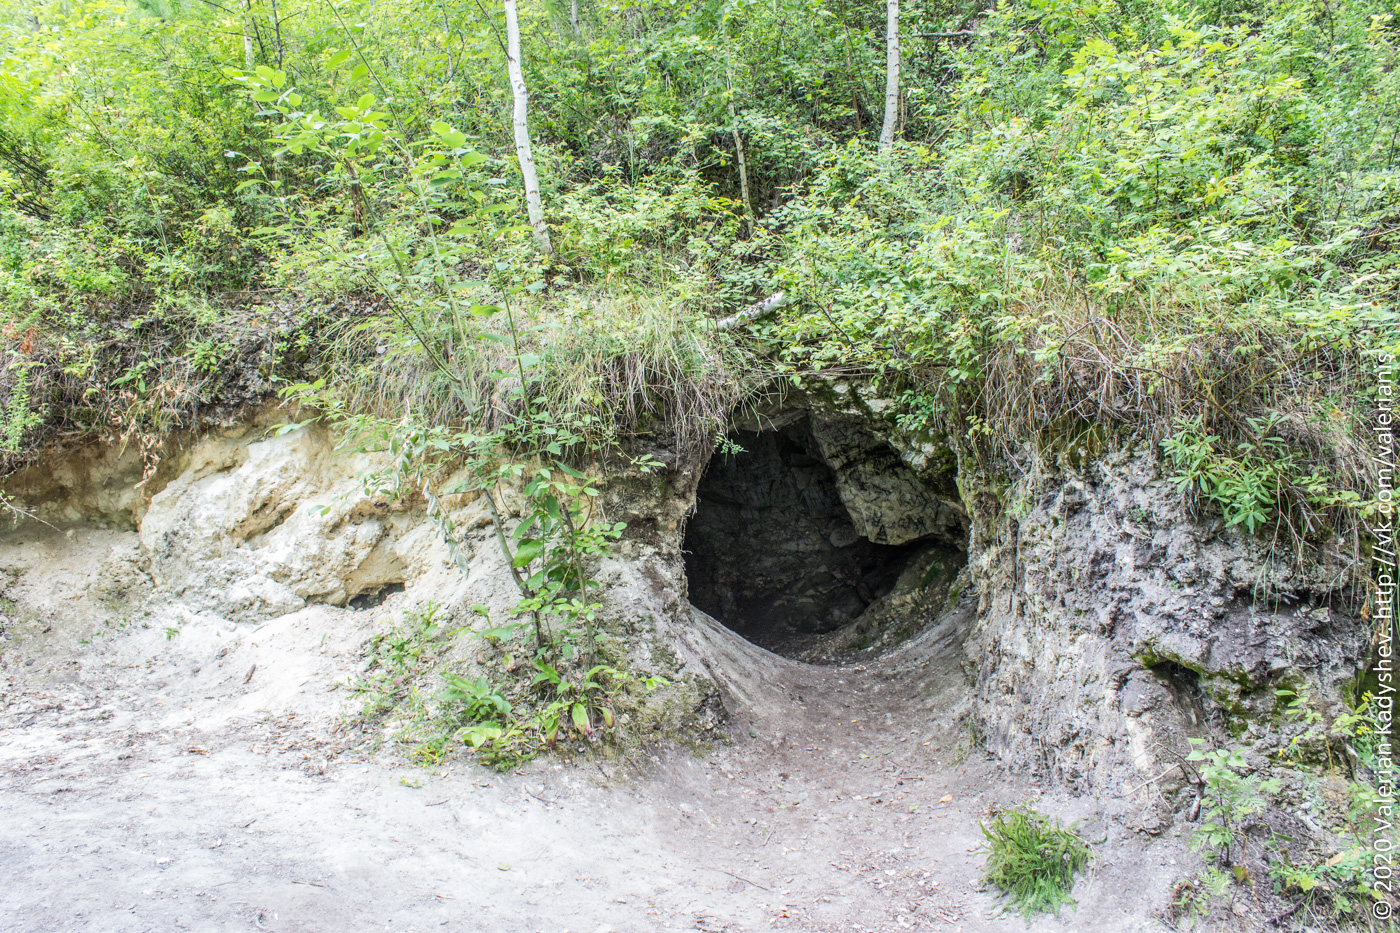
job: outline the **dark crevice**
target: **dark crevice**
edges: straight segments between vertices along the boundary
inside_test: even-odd
[[[405,582],[389,582],[371,590],[367,590],[356,595],[348,601],[347,606],[353,610],[363,610],[377,607],[383,604],[390,595],[405,592]]]
[[[1208,697],[1201,684],[1199,673],[1175,661],[1161,661],[1151,666],[1149,670],[1171,693],[1176,704],[1190,719],[1193,726],[1205,723],[1210,717],[1209,711],[1214,707],[1208,701]]]

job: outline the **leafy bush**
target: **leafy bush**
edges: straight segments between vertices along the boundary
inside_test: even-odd
[[[1027,806],[996,815],[990,826],[981,826],[989,850],[984,878],[1007,898],[1011,907],[1028,918],[1037,913],[1054,912],[1057,916],[1062,905],[1075,903],[1070,896],[1076,874],[1087,866],[1090,856],[1089,848],[1072,829],[1062,828],[1058,823]]]
[[[1282,785],[1276,778],[1265,778],[1258,773],[1240,774],[1248,765],[1239,750],[1221,748],[1213,749],[1205,747],[1205,739],[1192,738],[1193,749],[1187,754],[1187,761],[1199,763],[1199,774],[1205,785],[1205,797],[1201,824],[1192,834],[1193,847],[1218,857],[1226,867],[1233,866],[1245,819],[1266,808],[1269,795],[1277,792]]]

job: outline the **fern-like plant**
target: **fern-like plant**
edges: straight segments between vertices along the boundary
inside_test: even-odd
[[[981,825],[989,850],[984,879],[1007,897],[1007,907],[1028,918],[1038,913],[1051,912],[1058,915],[1061,905],[1075,903],[1070,896],[1076,874],[1087,866],[1090,854],[1087,844],[1072,830],[1028,807],[1023,807],[997,814],[990,826]]]

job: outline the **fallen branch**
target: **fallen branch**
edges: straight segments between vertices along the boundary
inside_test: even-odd
[[[741,326],[767,317],[784,307],[790,302],[784,292],[779,291],[765,299],[754,304],[743,311],[722,319],[716,325],[717,329],[723,331],[731,330]]]

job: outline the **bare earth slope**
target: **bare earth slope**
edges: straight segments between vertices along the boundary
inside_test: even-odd
[[[542,761],[505,776],[460,761],[435,775],[384,756],[369,759],[343,747],[335,729],[345,693],[334,686],[355,672],[368,614],[314,607],[256,628],[193,617],[175,633],[104,617],[93,569],[119,562],[127,533],[87,529],[68,535],[44,529],[0,543],[0,565],[12,568],[9,597],[39,611],[6,620],[0,724],[0,929],[7,931],[335,930],[587,931],[706,930],[1026,930],[1019,917],[993,917],[997,903],[978,887],[982,861],[978,823],[994,807],[1036,796],[966,746],[942,701],[951,677],[938,629],[866,666],[814,667],[764,653],[698,614],[687,638],[741,711],[734,744],[703,755],[673,750],[627,766],[605,761]],[[1030,930],[1149,930],[1184,856],[1178,839],[1140,839],[1097,817],[1095,802],[1044,799],[1040,808],[1081,824],[1099,858],[1076,889],[1079,910],[1035,921]]]

